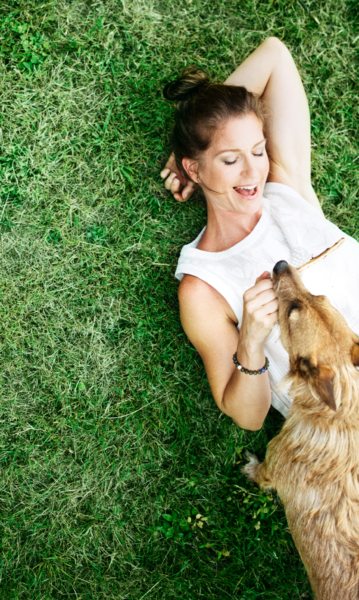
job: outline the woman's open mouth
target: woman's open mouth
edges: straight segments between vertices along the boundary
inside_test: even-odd
[[[252,200],[256,198],[258,194],[258,184],[255,184],[247,186],[242,186],[233,188],[238,194],[244,198]]]

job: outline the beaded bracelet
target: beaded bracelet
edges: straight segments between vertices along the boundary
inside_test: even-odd
[[[264,367],[258,370],[250,370],[246,369],[241,365],[239,363],[237,357],[237,353],[235,352],[233,356],[233,361],[236,366],[236,368],[244,373],[251,375],[257,375],[265,372],[269,367],[269,359],[265,356],[266,359]]]

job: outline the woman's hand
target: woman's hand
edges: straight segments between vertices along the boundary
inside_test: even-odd
[[[181,202],[188,200],[192,194],[195,184],[192,182],[188,182],[184,176],[180,173],[176,165],[176,164],[173,152],[169,158],[164,168],[160,174],[163,179],[165,179],[165,188],[171,191],[175,199]]]
[[[270,333],[275,324],[278,319],[278,301],[275,294],[269,272],[265,272],[257,278],[255,285],[244,293],[243,300],[244,304],[243,311],[243,317],[239,337],[239,344],[244,350],[247,355],[250,356],[262,351],[264,342]]]

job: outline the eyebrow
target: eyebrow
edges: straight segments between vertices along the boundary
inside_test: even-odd
[[[242,152],[242,150],[238,149],[231,149],[233,148],[229,149],[222,150],[215,155],[216,156],[225,152]],[[259,145],[266,141],[266,139],[264,137],[262,140],[254,145],[252,149],[257,147]]]

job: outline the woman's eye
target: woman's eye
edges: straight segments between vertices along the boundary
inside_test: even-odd
[[[232,165],[236,163],[236,160],[235,160],[231,162],[227,161],[224,161],[226,165]]]
[[[264,153],[263,151],[260,153],[253,154],[255,155],[253,156],[261,157],[265,154]]]

